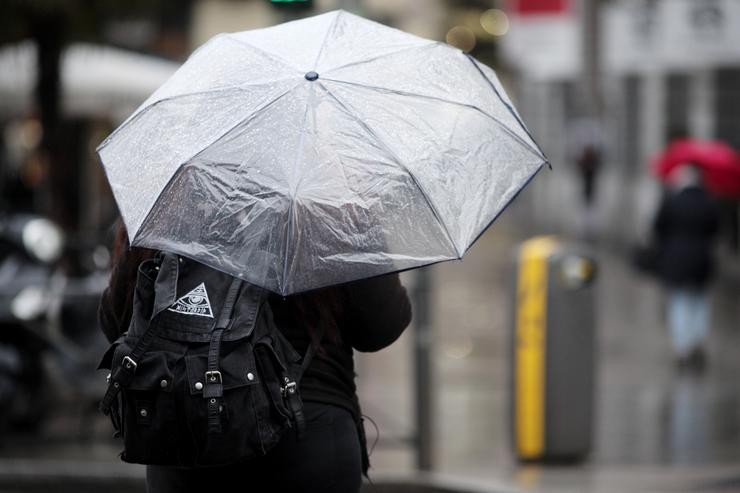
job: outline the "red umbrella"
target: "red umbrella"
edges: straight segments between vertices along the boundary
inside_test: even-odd
[[[705,184],[709,190],[720,196],[740,198],[740,155],[732,148],[723,142],[717,141],[690,139],[680,139],[672,142],[664,151],[654,158],[652,163],[654,173],[662,179],[668,182],[672,181],[674,171],[682,165],[693,163],[703,169]]]

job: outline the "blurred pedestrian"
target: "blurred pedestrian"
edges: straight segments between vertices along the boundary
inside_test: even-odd
[[[582,181],[582,195],[584,203],[587,208],[591,208],[595,198],[596,186],[596,179],[601,163],[601,151],[594,145],[587,145],[581,151],[577,158],[576,162]]]
[[[595,237],[597,223],[596,212],[598,178],[603,159],[605,142],[601,125],[597,118],[580,118],[573,121],[570,125],[568,131],[569,150],[570,158],[575,165],[581,188],[582,220],[582,236],[587,240],[591,240]]]
[[[717,204],[703,186],[701,170],[689,162],[677,169],[677,178],[666,194],[654,219],[653,227],[657,248],[657,272],[667,291],[667,320],[675,356],[679,366],[703,367],[706,357],[706,344],[711,316],[708,288],[713,276],[715,261],[713,251],[719,224],[719,210]]]
[[[299,439],[294,433],[285,434],[277,445],[264,456],[233,465],[203,468],[189,468],[147,465],[147,491],[152,492],[252,491],[307,492],[332,492],[349,493],[359,491],[362,473],[367,474],[368,456],[355,382],[353,350],[366,352],[379,350],[393,343],[411,321],[411,304],[397,273],[286,297],[270,294],[268,300],[277,327],[296,350],[303,355],[318,337],[318,348],[300,382],[306,423],[305,435]],[[111,278],[101,300],[99,315],[102,330],[111,342],[128,329],[134,306],[134,290],[138,265],[157,254],[152,250],[129,247],[125,230],[121,225],[118,231]]]

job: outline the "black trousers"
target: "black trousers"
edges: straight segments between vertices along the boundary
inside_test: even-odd
[[[225,492],[282,492],[349,493],[358,492],[361,484],[361,450],[356,426],[351,414],[343,408],[319,403],[305,402],[306,432],[302,440],[297,440],[294,432],[289,431],[279,444],[265,456],[242,463],[225,467],[201,469],[189,469],[160,466],[147,466],[147,492],[152,493],[182,493],[212,491]]]

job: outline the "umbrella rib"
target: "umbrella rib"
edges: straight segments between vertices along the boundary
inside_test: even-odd
[[[127,127],[142,116],[146,114],[152,109],[160,105],[160,104],[187,97],[228,91],[234,89],[239,90],[243,87],[250,86],[269,85],[290,80],[293,78],[287,78],[271,81],[267,81],[259,83],[247,84],[243,84],[239,86],[232,86],[189,93],[175,95],[155,101],[140,110],[139,112],[132,115],[103,141],[95,150],[99,151],[104,148],[111,139],[124,128]]]
[[[461,252],[454,240],[446,224],[439,213],[437,208],[427,193],[410,170],[403,164],[400,158],[396,155],[379,135],[353,111],[355,110],[334,94],[322,83],[321,85],[329,96],[333,98],[347,113],[352,118],[370,134],[375,140],[409,176],[429,206],[437,221],[442,227],[458,258],[462,258],[463,251]]]
[[[151,103],[147,108],[165,102],[167,102],[189,96],[196,96],[233,90],[244,91],[248,87],[271,85],[293,79],[295,77],[286,77],[280,79],[261,81],[263,82],[253,82],[219,88],[210,89],[174,95],[172,96],[160,99]]]
[[[224,91],[232,88],[222,88],[224,89],[207,90],[205,91],[172,96],[155,101],[133,114],[109,135],[95,150],[99,151],[104,148],[113,137],[119,133],[122,129],[126,128],[141,117],[150,112],[149,111],[163,103],[190,96],[194,96],[209,93]]]
[[[324,73],[328,74],[334,71],[369,63],[401,53],[415,49],[421,49],[443,44],[440,42],[430,42],[429,44],[410,46],[386,53],[378,55],[368,59],[354,61],[335,67],[326,70]]]
[[[545,162],[542,162],[530,176],[520,185],[516,191],[499,210],[489,222],[479,231],[471,242],[467,246],[466,252],[471,248],[486,231],[501,215],[504,211],[519,195],[543,168]]]
[[[298,83],[260,106],[233,125],[215,139],[206,145],[192,156],[183,162],[182,164],[189,162],[197,157],[210,147],[218,142],[229,134],[235,129],[254,118],[260,112],[278,101],[295,88]]]
[[[296,184],[295,189],[290,192],[291,203],[288,213],[288,227],[286,233],[285,248],[285,252],[282,281],[284,290],[287,280],[288,261],[289,257],[288,250],[293,239],[294,219],[294,210],[298,187],[303,177]],[[292,174],[294,178],[297,165],[300,159],[305,139],[306,132],[302,128],[296,155],[293,164]],[[306,103],[304,111],[303,119],[304,127],[308,116],[308,112],[315,92],[313,84],[309,84],[309,94],[306,99]]]
[[[327,29],[314,62],[313,66],[314,70],[317,67],[319,59],[323,52],[324,47],[326,46],[326,42],[329,36],[329,34],[334,28],[340,15],[342,14],[342,11],[337,11],[336,15]]]
[[[235,38],[229,34],[222,34],[221,36],[233,42],[242,46],[265,56],[291,69],[300,72],[302,71],[287,61],[273,53],[269,52],[243,40]]]
[[[441,102],[471,109],[485,116],[497,124],[506,133],[527,150],[546,162],[548,162],[547,158],[540,152],[535,149],[514,132],[505,124],[497,118],[478,107],[478,106],[457,101],[449,100],[434,96],[388,88],[329,78],[324,77],[323,80],[367,89],[375,91],[389,92],[403,96],[407,96]]]
[[[519,124],[521,128],[538,148],[538,149],[550,168],[552,167],[549,160],[540,147],[536,142],[534,138],[517,113],[512,106],[502,96],[499,91],[493,83],[484,73],[475,59],[467,53],[466,55],[478,72],[489,85],[501,102],[509,111]]]

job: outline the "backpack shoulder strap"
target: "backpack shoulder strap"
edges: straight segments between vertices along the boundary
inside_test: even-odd
[[[207,359],[207,367],[204,377],[205,385],[203,391],[203,398],[207,399],[208,419],[209,432],[216,433],[221,432],[221,423],[219,415],[220,402],[223,396],[223,382],[219,367],[221,341],[225,329],[230,325],[236,301],[243,281],[235,277],[231,282],[222,308],[212,330]]]

